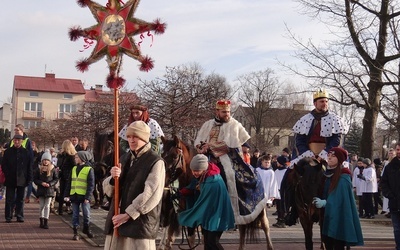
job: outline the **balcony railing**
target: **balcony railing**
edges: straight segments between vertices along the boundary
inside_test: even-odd
[[[23,111],[22,116],[23,119],[28,120],[40,120],[44,119],[44,112],[42,111]]]

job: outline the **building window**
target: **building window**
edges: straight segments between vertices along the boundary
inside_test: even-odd
[[[60,104],[59,111],[59,117],[60,119],[67,118],[66,115],[68,116],[72,113],[76,112],[76,105],[74,104]]]
[[[280,139],[279,135],[275,135],[273,139],[273,145],[276,146],[280,146]]]
[[[32,102],[26,102],[25,105],[24,111],[28,112],[32,114],[35,114],[36,117],[42,117],[42,111],[43,113],[42,107],[42,103]]]
[[[27,130],[28,129],[39,127],[41,126],[41,122],[39,121],[24,121],[24,126]]]
[[[72,94],[64,94],[64,99],[72,99],[73,98]]]
[[[39,93],[37,92],[29,92],[29,96],[32,97],[39,97]]]

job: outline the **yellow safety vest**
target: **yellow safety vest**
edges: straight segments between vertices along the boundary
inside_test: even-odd
[[[86,195],[87,185],[87,180],[91,167],[89,166],[84,166],[77,176],[76,173],[77,166],[74,166],[72,170],[71,186],[70,195],[76,194],[81,195]]]
[[[29,138],[28,137],[26,138],[22,141],[21,146],[26,149],[26,145]],[[11,140],[10,146],[11,148],[14,144],[13,140]]]

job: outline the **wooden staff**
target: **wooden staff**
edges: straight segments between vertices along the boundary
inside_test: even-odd
[[[116,86],[116,88],[114,88],[114,160],[115,166],[119,166],[119,139],[118,132],[119,110],[118,105],[119,107],[119,90]],[[114,215],[118,215],[119,213],[119,179],[118,177],[114,177],[114,188],[115,186],[114,193]],[[118,230],[116,229],[115,228],[114,233],[117,237],[118,235]]]

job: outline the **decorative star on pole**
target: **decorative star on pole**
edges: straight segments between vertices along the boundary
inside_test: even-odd
[[[119,88],[123,86],[125,81],[123,78],[118,76],[122,62],[122,55],[124,54],[141,62],[140,71],[150,71],[153,67],[153,60],[147,56],[142,56],[139,48],[142,41],[136,44],[133,36],[140,34],[140,40],[146,37],[142,34],[147,34],[147,36],[152,37],[151,30],[156,34],[163,34],[166,28],[166,24],[157,19],[152,23],[147,22],[136,18],[133,15],[140,1],[138,0],[128,0],[125,4],[120,0],[109,0],[105,7],[90,0],[78,0],[77,3],[82,7],[88,7],[97,21],[97,24],[85,29],[79,27],[74,27],[69,30],[69,36],[71,41],[75,41],[80,37],[84,37],[85,44],[84,48],[86,49],[92,46],[95,40],[96,44],[90,56],[77,62],[76,66],[77,70],[84,72],[89,69],[89,65],[98,61],[106,55],[109,69],[109,74],[107,78],[107,86],[110,88]]]

